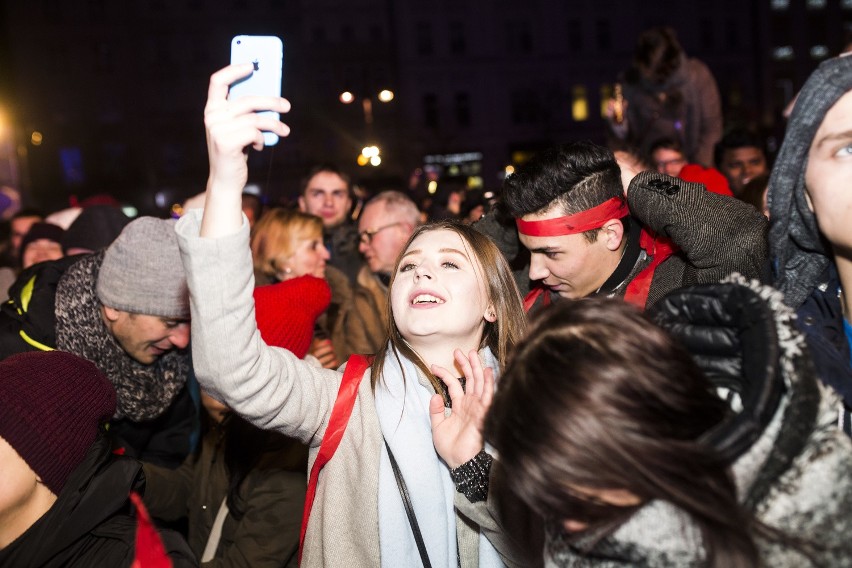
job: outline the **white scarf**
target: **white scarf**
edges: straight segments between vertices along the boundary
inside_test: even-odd
[[[456,491],[447,465],[438,455],[433,445],[429,405],[431,398],[435,393],[433,387],[422,385],[416,364],[402,357],[402,368],[393,352],[390,348],[386,355],[381,379],[376,386],[375,399],[381,430],[394,455],[408,490],[431,564],[435,567],[453,567],[459,564],[457,548],[456,517],[453,501]],[[423,566],[389,460],[386,448],[382,443],[379,477],[379,535],[382,566]],[[479,566],[486,567],[504,566],[499,555],[490,542],[480,533],[479,552]],[[485,366],[493,367],[496,379],[499,365],[488,347],[479,352]]]

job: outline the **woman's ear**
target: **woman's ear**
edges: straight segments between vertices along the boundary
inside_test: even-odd
[[[487,321],[491,323],[495,322],[497,320],[497,316],[496,311],[493,304],[489,304],[485,311],[484,318]]]

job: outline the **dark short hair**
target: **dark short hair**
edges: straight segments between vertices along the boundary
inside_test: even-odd
[[[528,162],[520,167],[503,182],[503,199],[505,208],[512,216],[517,218],[557,205],[567,214],[572,214],[590,209],[614,197],[623,197],[623,190],[620,169],[611,151],[606,148],[586,141],[553,146],[537,154]]]
[[[638,37],[634,53],[634,65],[638,68],[646,70],[650,76],[651,80],[657,83],[663,83],[674,73],[680,64],[683,51],[674,30],[669,27],[661,26],[645,30]]]
[[[655,151],[659,149],[667,149],[683,153],[683,147],[681,143],[673,138],[665,137],[656,140],[652,143],[649,149],[649,155],[652,156]]]
[[[742,128],[736,128],[728,132],[714,147],[714,161],[717,168],[721,166],[722,161],[725,151],[749,147],[753,147],[757,148],[765,155],[765,149],[763,139],[752,131]]]
[[[315,165],[309,169],[307,173],[301,180],[299,195],[304,196],[310,181],[314,176],[320,173],[330,173],[339,176],[346,184],[348,194],[350,198],[353,198],[353,190],[351,177],[336,165],[331,163],[321,163]]]

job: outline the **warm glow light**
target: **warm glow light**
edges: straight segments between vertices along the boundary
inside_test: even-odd
[[[514,173],[515,169],[513,165],[507,165],[504,170],[506,175],[510,175]]]
[[[427,190],[428,194],[435,194],[438,186],[437,181],[433,180],[428,183]]]
[[[35,146],[39,146],[41,145],[43,141],[43,137],[42,133],[38,131],[34,131],[31,135],[31,143]]]
[[[381,160],[380,156],[376,155],[370,158],[370,164],[375,167],[381,164]]]
[[[353,94],[349,91],[345,91],[339,95],[339,101],[345,104],[348,104],[353,102],[355,98]]]
[[[379,155],[380,151],[378,147],[373,145],[374,146],[368,146],[363,148],[361,154],[369,158],[375,157]]]
[[[378,95],[379,100],[386,103],[391,101],[394,97],[394,93],[391,91],[386,89],[381,91]]]
[[[573,120],[578,121],[578,122],[587,120],[589,117],[589,112],[586,87],[578,85],[573,88],[572,115]]]
[[[359,154],[357,158],[357,162],[359,166],[366,166],[369,162],[369,158],[362,153],[363,154]]]

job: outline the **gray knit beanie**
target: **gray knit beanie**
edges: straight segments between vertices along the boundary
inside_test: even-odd
[[[128,224],[106,251],[98,276],[96,292],[102,304],[122,311],[171,318],[188,318],[190,314],[187,284],[175,233],[175,219],[164,220],[151,217],[141,217]]]
[[[798,308],[812,292],[821,274],[831,261],[818,228],[815,216],[808,205],[806,196],[805,177],[810,146],[826,114],[843,95],[852,89],[852,54],[826,60],[810,76],[800,92],[789,120],[784,140],[769,181],[768,205],[771,223],[769,235],[770,255],[775,275],[772,285],[782,291],[789,306]]]

